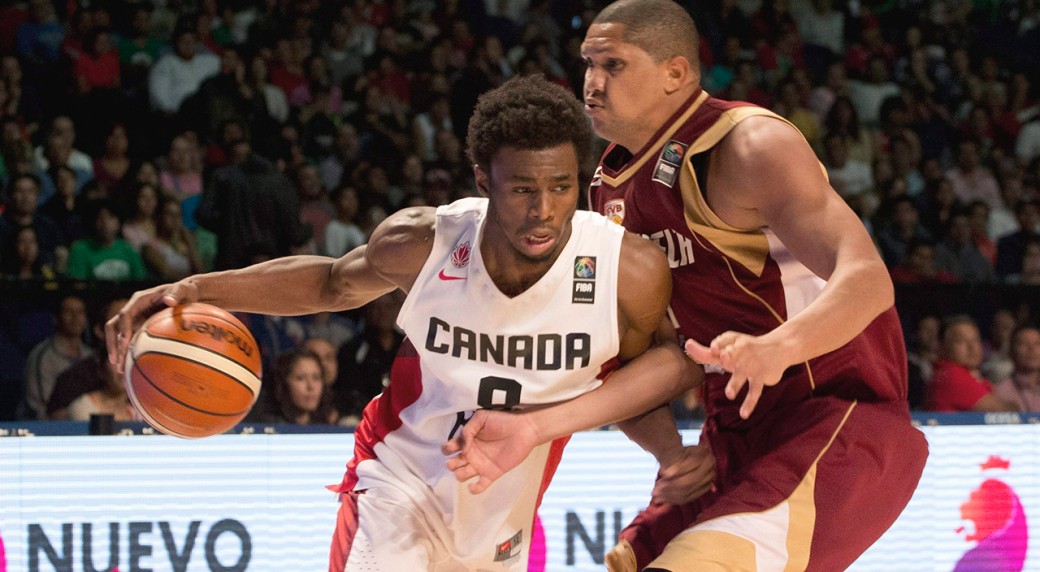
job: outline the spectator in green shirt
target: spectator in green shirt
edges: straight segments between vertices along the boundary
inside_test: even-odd
[[[127,241],[120,237],[120,222],[111,203],[105,199],[100,199],[86,207],[86,222],[91,231],[91,237],[74,241],[70,250],[68,266],[68,278],[84,280],[108,280],[117,281],[146,279],[147,275],[143,262],[140,256]]]

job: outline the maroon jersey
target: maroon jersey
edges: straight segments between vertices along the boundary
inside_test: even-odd
[[[787,122],[770,111],[741,102],[721,101],[700,90],[657,132],[647,147],[635,155],[613,144],[606,151],[590,187],[591,207],[633,231],[659,243],[669,258],[674,283],[671,311],[680,336],[706,345],[726,330],[756,335],[765,334],[802,310],[817,297],[826,283],[793,258],[783,243],[767,228],[738,229],[725,223],[708,206],[703,188],[713,147],[740,121],[755,114]],[[788,369],[779,385],[766,388],[751,420],[740,420],[738,412],[744,396],[729,401],[723,393],[728,374],[709,370],[705,385],[705,405],[711,422],[719,427],[745,427],[770,417],[771,410],[815,396],[831,396],[867,402],[907,400],[905,344],[894,308],[881,314],[861,334],[839,349]]]

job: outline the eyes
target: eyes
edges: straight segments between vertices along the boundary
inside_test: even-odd
[[[600,65],[609,75],[616,75],[624,67],[624,63],[622,60],[615,58],[606,58]],[[597,63],[591,58],[586,57],[584,60],[587,72],[592,70],[596,67]]]
[[[511,192],[519,194],[531,194],[537,192],[538,188],[530,186],[515,186],[510,189]],[[572,188],[572,184],[561,184],[549,189],[550,192],[558,194],[563,194],[567,192]]]

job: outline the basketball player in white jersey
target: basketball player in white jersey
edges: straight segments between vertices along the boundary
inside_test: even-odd
[[[389,387],[369,404],[355,433],[355,453],[337,490],[342,500],[330,556],[330,571],[526,571],[535,510],[560,458],[563,440],[548,441],[494,482],[457,482],[440,448],[462,428],[475,410],[486,408],[527,408],[592,395],[591,405],[567,427],[576,430],[627,419],[668,401],[696,382],[696,369],[675,344],[654,345],[662,326],[671,290],[668,263],[658,247],[598,215],[577,209],[582,168],[589,165],[592,134],[581,106],[568,91],[539,77],[516,78],[480,98],[466,138],[480,198],[463,199],[446,206],[410,208],[390,216],[374,232],[369,243],[336,260],[313,256],[286,257],[242,269],[200,275],[138,293],[107,326],[107,343],[120,368],[134,327],[161,306],[200,301],[235,311],[288,315],[353,309],[397,288],[408,293],[397,322],[407,335],[394,366]],[[672,423],[673,438],[652,452],[661,460],[682,456],[682,444]],[[457,461],[451,468],[464,472],[465,464]]]

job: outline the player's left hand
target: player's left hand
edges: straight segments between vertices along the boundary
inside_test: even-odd
[[[764,336],[754,336],[728,331],[714,338],[708,348],[693,340],[688,340],[685,345],[686,353],[695,361],[704,365],[715,365],[732,374],[725,388],[725,395],[731,400],[735,399],[746,383],[748,391],[739,411],[740,416],[745,419],[749,418],[758,402],[764,387],[777,385],[788,364],[788,357],[780,346],[767,340]]]
[[[456,436],[442,445],[442,452],[446,455],[456,455],[447,459],[446,465],[449,470],[453,471],[458,481],[463,482],[478,477],[467,486],[472,494],[482,493],[496,480],[523,461],[538,443],[536,432],[528,416],[521,413],[487,410],[477,410]]]
[[[715,460],[709,445],[706,441],[697,445],[684,447],[681,456],[667,466],[662,466],[653,489],[651,500],[655,503],[684,504],[696,499],[711,489],[715,474]]]

